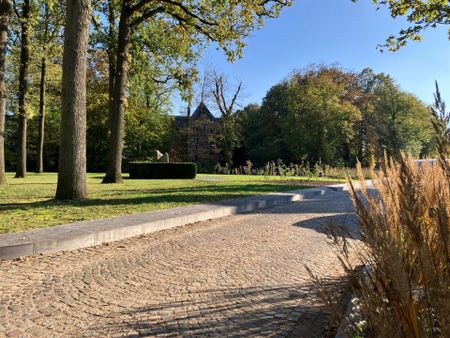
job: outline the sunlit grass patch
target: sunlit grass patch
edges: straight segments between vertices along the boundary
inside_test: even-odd
[[[294,177],[290,178],[250,176],[240,175],[200,175],[194,180],[139,180],[125,179],[123,184],[100,184],[104,174],[96,173],[88,173],[89,199],[82,201],[57,201],[53,199],[56,188],[57,177],[56,173],[30,174],[24,179],[14,179],[12,173],[7,173],[8,185],[0,187],[0,233],[14,232],[28,229],[39,228],[79,221],[110,217],[200,203],[211,202],[245,196],[297,189],[316,184],[317,179]]]

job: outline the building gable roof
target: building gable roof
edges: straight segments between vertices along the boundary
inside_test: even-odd
[[[207,107],[204,103],[205,102],[200,102],[199,106],[195,109],[194,113],[193,113],[190,118],[192,122],[201,118],[205,118],[211,121],[212,121],[216,122],[220,120],[220,118],[216,118]],[[179,128],[183,128],[187,127],[187,116],[183,116],[179,115],[175,116],[175,120],[176,124]]]
[[[196,120],[202,117],[205,117],[213,121],[217,120],[204,103],[202,100],[194,112],[191,117],[192,120]]]

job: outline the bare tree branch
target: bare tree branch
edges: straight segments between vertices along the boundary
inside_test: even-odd
[[[152,77],[152,80],[156,83],[163,84],[167,84],[171,79],[172,81],[173,77],[169,75],[168,75],[164,78],[166,79],[159,79]]]
[[[12,0],[13,5],[13,9],[18,19],[22,18],[21,17],[21,16],[19,12],[17,4],[15,0]]]
[[[238,96],[240,93],[242,86],[242,82],[240,82],[236,91],[233,97],[229,107],[229,111],[233,112],[234,105],[238,97]]]
[[[229,104],[227,104],[226,93],[226,80],[224,76],[225,75],[214,73],[214,89],[212,93],[215,99],[218,108],[224,117],[231,116],[234,111],[234,107],[239,96],[241,92],[242,87],[242,83],[241,81],[233,94],[231,100]]]
[[[139,17],[132,22],[131,23],[130,25],[131,29],[132,29],[143,22],[151,17],[159,13],[165,12],[163,7],[159,7],[152,10],[149,10],[145,12]]]
[[[170,4],[179,8],[186,14],[191,17],[196,19],[202,23],[206,25],[212,26],[216,26],[218,25],[217,22],[211,21],[209,21],[194,13],[185,6],[180,3],[177,2],[172,0],[159,0],[162,2]]]
[[[222,100],[223,96],[223,89],[221,77],[216,74],[214,74],[214,82],[215,88],[212,93],[215,99],[217,105],[222,115],[222,116],[226,116],[226,108],[222,104],[224,100]]]
[[[186,18],[183,17],[178,14],[173,12],[167,11],[166,13],[168,14],[178,21],[180,25],[186,29],[188,25]],[[193,24],[195,25],[192,25],[197,31],[203,34],[209,39],[212,41],[216,40],[215,39],[213,36],[199,25],[197,24]]]
[[[131,15],[135,13],[151,2],[153,0],[143,0],[132,6],[130,6],[128,10],[130,16]]]

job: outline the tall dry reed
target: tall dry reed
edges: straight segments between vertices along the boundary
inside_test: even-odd
[[[358,300],[361,316],[366,319],[367,325],[364,331],[366,335],[377,337],[438,337],[450,335],[450,247],[449,243],[450,221],[450,177],[441,165],[426,164],[420,167],[409,157],[403,156],[399,164],[386,162],[382,173],[372,173],[373,188],[367,188],[361,179],[359,191],[351,182],[351,192],[360,224],[364,244],[355,254],[363,268],[358,276],[354,276],[355,264],[347,253],[341,256],[341,261],[348,272],[353,274],[351,286]]]
[[[339,252],[339,258],[346,271],[352,291],[356,298],[356,308],[359,313],[357,322],[350,320],[353,325],[350,331],[353,336],[376,337],[450,337],[450,168],[448,157],[450,138],[449,124],[450,115],[445,113],[445,107],[437,90],[435,107],[433,114],[438,155],[436,162],[419,165],[411,157],[404,155],[396,162],[384,158],[382,170],[372,173],[372,186],[366,186],[361,168],[359,185],[349,182],[350,191],[361,228],[361,241],[357,248],[349,249],[349,242],[334,227],[330,233]]]

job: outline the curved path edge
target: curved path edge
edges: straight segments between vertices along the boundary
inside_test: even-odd
[[[338,184],[317,188],[303,189],[280,193],[274,193],[223,201],[207,204],[202,204],[187,206],[110,218],[79,222],[23,232],[0,235],[0,259],[12,259],[24,256],[34,256],[46,253],[52,253],[95,246],[132,237],[203,221],[249,212],[280,205],[301,201],[306,198],[316,195],[322,195],[339,191],[346,190],[346,184]]]

